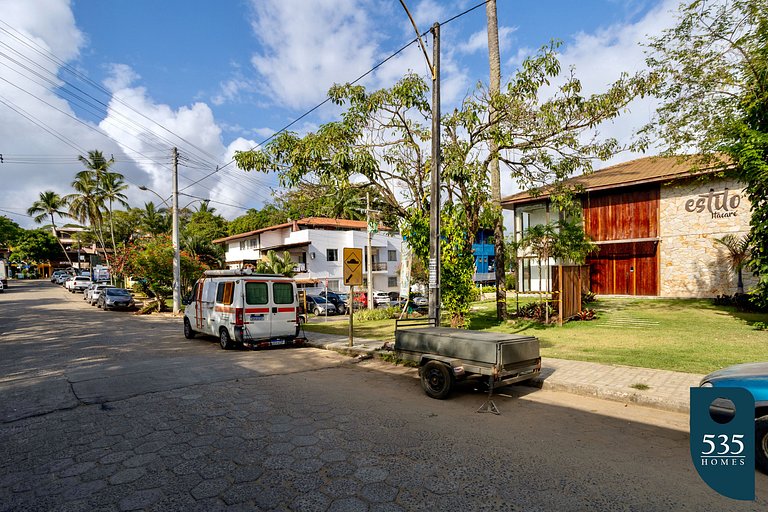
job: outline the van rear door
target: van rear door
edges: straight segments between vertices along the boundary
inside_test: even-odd
[[[259,280],[246,280],[244,283],[244,313],[243,317],[244,329],[244,337],[250,341],[263,340],[271,337],[271,318],[269,292],[270,282]]]
[[[295,285],[292,281],[272,281],[271,330],[271,338],[293,338],[296,334],[296,330],[297,326],[296,322],[297,310],[296,312],[297,303]]]

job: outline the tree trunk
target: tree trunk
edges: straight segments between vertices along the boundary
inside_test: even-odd
[[[497,320],[507,320],[505,266],[505,255],[503,217],[501,206],[501,194],[499,160],[497,155],[498,145],[491,139],[490,150],[493,156],[490,162],[491,194],[491,199],[495,213],[494,229],[496,302]],[[491,99],[489,111],[489,120],[491,125],[495,124],[497,118],[493,101],[500,91],[500,57],[496,0],[489,0],[486,5],[489,63],[490,70],[489,91]]]

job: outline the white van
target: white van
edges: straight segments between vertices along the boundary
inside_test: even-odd
[[[298,336],[299,326],[298,315],[299,303],[294,279],[285,276],[266,274],[252,274],[249,269],[241,270],[220,270],[206,271],[203,278],[197,281],[186,303],[184,318],[184,336],[189,339],[200,333],[217,336],[223,349],[229,349],[237,345],[248,345],[258,348],[293,343]]]

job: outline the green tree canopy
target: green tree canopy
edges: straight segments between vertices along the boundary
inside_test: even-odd
[[[651,41],[648,62],[661,77],[656,93],[664,101],[653,124],[646,127],[645,132],[661,136],[669,152],[688,151],[693,147],[710,160],[720,160],[722,165],[735,164],[736,177],[743,183],[752,208],[750,237],[751,241],[751,266],[758,273],[759,282],[753,297],[758,306],[768,307],[768,0],[698,0],[680,5],[677,25]],[[719,156],[724,153],[731,162],[723,162]]]
[[[0,216],[0,246],[7,247],[16,240],[16,239],[24,230],[15,222],[6,216]]]
[[[60,248],[57,240],[47,229],[37,229],[33,230],[25,230],[17,237],[15,242],[12,246],[11,260],[16,261],[24,261],[28,263],[46,263],[57,260],[60,254],[59,250]]]

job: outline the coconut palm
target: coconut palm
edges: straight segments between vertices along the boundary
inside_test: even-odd
[[[748,234],[741,237],[738,237],[732,234],[728,234],[722,238],[715,239],[716,242],[726,247],[729,253],[729,263],[731,270],[737,273],[737,293],[744,294],[742,270],[746,267],[751,256],[751,239]]]
[[[256,271],[259,273],[265,273],[281,275],[292,277],[296,274],[295,268],[296,264],[292,260],[289,251],[284,251],[282,258],[275,253],[276,252],[271,250],[267,252],[266,259],[259,262],[256,267]]]
[[[106,200],[110,223],[110,232],[113,250],[116,246],[114,231],[113,210],[113,203],[116,202],[127,208],[128,207],[127,198],[123,192],[129,187],[125,182],[122,174],[113,172],[105,172],[100,177],[99,184],[104,200]]]
[[[157,235],[170,232],[171,227],[171,220],[167,213],[167,209],[163,208],[157,208],[152,201],[144,204],[144,208],[141,212],[140,226],[143,232],[153,235]]]
[[[109,265],[109,256],[107,253],[102,229],[103,223],[104,195],[94,175],[85,172],[81,172],[76,175],[76,178],[71,185],[76,192],[65,197],[69,205],[69,215],[77,220],[81,223],[90,225],[92,231],[96,237],[102,249]]]
[[[41,223],[46,217],[50,218],[52,231],[71,267],[72,265],[71,260],[56,232],[55,216],[63,217],[68,214],[64,209],[67,205],[66,200],[53,191],[48,190],[40,193],[38,198],[27,211],[28,215],[32,216],[35,223]]]

